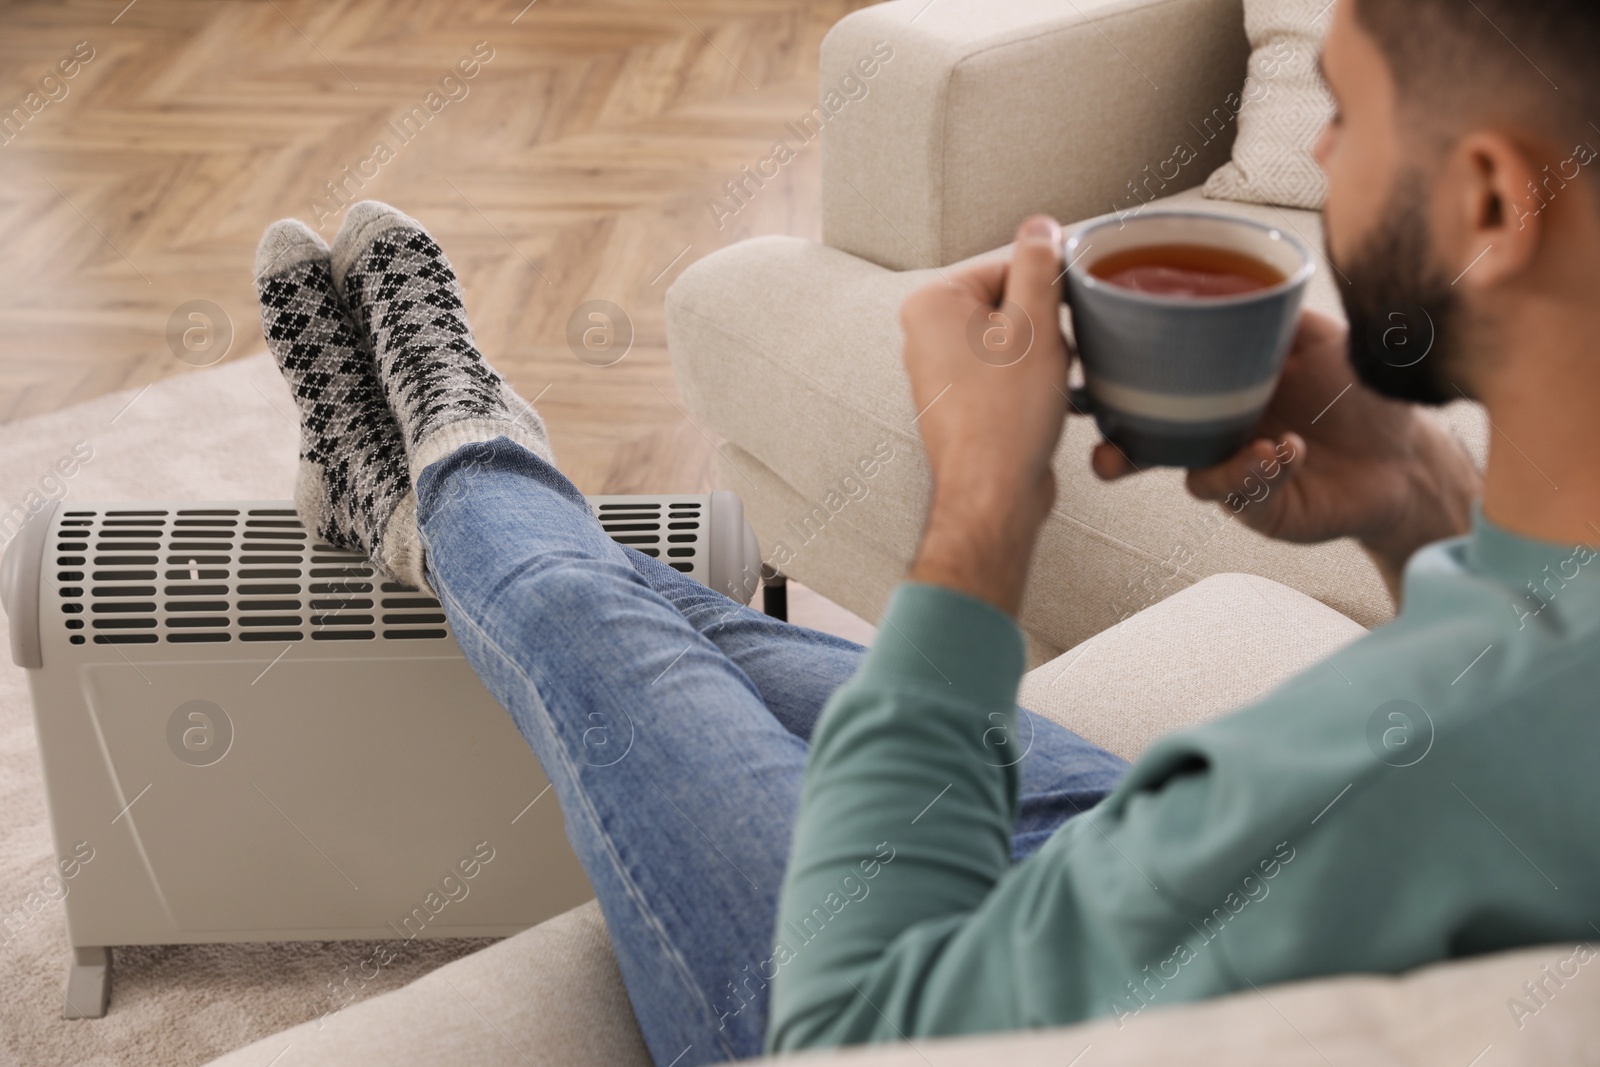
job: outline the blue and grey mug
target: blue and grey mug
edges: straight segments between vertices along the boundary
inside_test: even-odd
[[[1317,263],[1305,244],[1279,229],[1246,219],[1193,212],[1147,212],[1131,220],[1108,219],[1076,231],[1065,242],[1064,257],[1069,266],[1064,290],[1087,387],[1073,390],[1073,406],[1094,416],[1103,436],[1139,466],[1205,467],[1226,459],[1250,440],[1253,428],[1270,399],[1293,336],[1305,289]],[[1172,296],[1126,288],[1096,276],[1092,269],[1109,255],[1160,245],[1207,246],[1262,261],[1283,277],[1281,282],[1232,296]]]

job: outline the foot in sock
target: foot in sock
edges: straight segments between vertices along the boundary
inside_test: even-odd
[[[366,200],[350,207],[332,248],[335,284],[365,338],[371,343],[387,399],[404,435],[413,483],[425,467],[467,444],[504,436],[553,462],[543,420],[493,369],[475,346],[466,316],[460,286],[442,250],[419,223],[390,206]]]
[[[295,495],[300,518],[315,535],[337,548],[365,552],[387,576],[423,588],[422,546],[416,532],[415,503],[401,431],[389,409],[371,355],[334,288],[329,249],[315,233],[296,220],[286,219],[269,226],[258,248],[255,271],[266,341],[291,389],[300,412],[301,448]]]

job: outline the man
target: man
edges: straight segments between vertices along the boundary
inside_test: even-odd
[[[914,293],[903,309],[906,363],[935,484],[922,548],[863,667],[817,725],[779,918],[784,934],[878,841],[895,850],[866,899],[848,906],[775,977],[769,1047],[776,1049],[1056,1024],[1319,974],[1401,970],[1439,959],[1533,943],[1600,937],[1600,851],[1586,825],[1600,792],[1587,760],[1600,741],[1594,690],[1600,682],[1600,589],[1591,545],[1600,545],[1600,184],[1591,172],[1600,106],[1600,14],[1591,4],[1466,4],[1443,0],[1339,0],[1322,60],[1339,111],[1315,147],[1329,180],[1325,226],[1351,328],[1308,314],[1257,443],[1188,481],[1197,497],[1219,501],[1276,456],[1290,455],[1272,495],[1240,516],[1265,534],[1297,542],[1358,537],[1402,603],[1400,617],[1232,717],[1157,742],[1102,805],[1066,823],[1030,860],[1012,865],[1005,847],[1014,812],[1017,770],[994,756],[995,720],[1007,718],[1024,660],[1014,624],[1036,535],[1055,494],[1049,464],[1064,417],[1068,355],[1050,330],[1018,364],[1000,370],[971,356],[963,328],[980,306],[1016,305],[1036,323],[1053,321],[1059,299],[1058,229],[1046,218],[1024,224],[1011,263],[974,269]],[[1483,402],[1496,433],[1481,481],[1459,445],[1416,407],[1465,397]],[[1431,720],[1431,750],[1406,767],[1384,762],[1367,739],[1373,715],[1396,700],[1418,729]],[[1414,363],[1385,331],[1436,329],[1430,354]],[[1103,477],[1128,473],[1119,453],[1101,444],[1093,460]],[[1347,385],[1351,366],[1363,382],[1314,419]]]
[[[1405,601],[1400,617],[1236,715],[1161,741],[1134,767],[1013,705],[1024,662],[1015,614],[1039,526],[1052,505],[1051,455],[1062,426],[1068,354],[1053,330],[1009,368],[976,359],[964,340],[972,313],[1008,301],[1042,324],[1057,315],[1060,230],[1047,218],[1025,223],[1010,264],[956,272],[907,301],[905,355],[935,484],[923,545],[870,650],[761,616],[610,540],[553,461],[541,422],[477,353],[449,263],[418,223],[379,203],[353,205],[331,250],[293,221],[269,228],[256,261],[265,335],[302,408],[301,514],[328,542],[366,551],[387,574],[437,591],[462,650],[542,761],[601,906],[638,1021],[655,1060],[685,1066],[775,1050],[1065,1023],[1310,975],[1405,968],[1456,955],[1590,935],[1600,907],[1600,859],[1585,816],[1600,807],[1600,784],[1579,762],[1600,743],[1593,701],[1600,594],[1591,572],[1600,494],[1590,427],[1600,388],[1600,203],[1586,171],[1546,188],[1544,165],[1569,159],[1599,96],[1591,65],[1600,17],[1575,2],[1526,11],[1497,0],[1339,0],[1324,61],[1341,113],[1317,149],[1330,177],[1328,245],[1344,277],[1353,344],[1334,322],[1308,316],[1257,444],[1189,482],[1199,496],[1219,499],[1269,456],[1292,454],[1272,495],[1242,515],[1270,535],[1304,541],[1356,535]],[[1499,431],[1482,481],[1458,445],[1407,402],[1479,398]],[[1389,766],[1367,739],[1375,711],[1398,700],[1432,721],[1432,747],[1411,766]],[[1420,364],[1390,367],[1379,342],[1395,308],[1431,320],[1438,340]],[[1509,18],[1561,95],[1549,94],[1479,11]],[[1128,473],[1102,448],[1095,465],[1106,478]]]

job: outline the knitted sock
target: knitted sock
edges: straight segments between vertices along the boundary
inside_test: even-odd
[[[422,549],[416,526],[416,507],[400,429],[387,406],[374,361],[334,290],[329,248],[311,229],[296,220],[286,219],[269,226],[258,248],[255,268],[265,339],[292,391],[300,412],[301,450],[295,493],[296,508],[309,530],[335,548],[364,552],[386,576],[423,589]]]
[[[465,445],[504,436],[553,463],[543,419],[493,369],[475,346],[466,316],[460,286],[442,250],[419,223],[390,206],[366,200],[350,207],[333,245],[333,279],[359,327],[372,345],[385,393],[403,432],[413,484],[424,468]]]

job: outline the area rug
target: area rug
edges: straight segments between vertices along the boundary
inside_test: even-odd
[[[51,874],[55,863],[25,672],[0,653],[0,983],[0,1064],[30,1067],[188,1067],[331,1010],[328,983],[342,976],[341,966],[370,956],[372,947],[355,941],[137,947],[115,950],[112,1007],[103,1020],[64,1021],[61,991],[70,959],[62,904]],[[75,501],[287,498],[292,494],[298,421],[290,394],[265,354],[166,379],[141,390],[109,395],[61,412],[0,427],[0,530],[8,537],[16,527],[4,518],[46,496]],[[418,940],[360,994],[363,998],[392,989],[489,943],[485,940]],[[57,461],[75,455],[80,461],[71,477],[61,476]],[[0,650],[10,646],[0,621]]]

